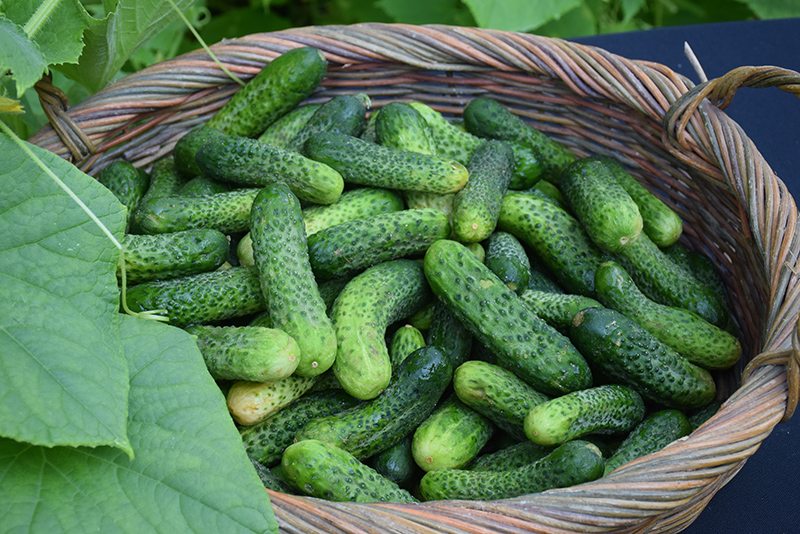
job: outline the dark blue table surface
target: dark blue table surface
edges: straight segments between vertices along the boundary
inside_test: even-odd
[[[640,59],[661,63],[697,82],[698,78],[684,53],[684,42],[688,42],[709,79],[717,77],[737,67],[746,66],[775,65],[800,72],[800,18],[769,21],[751,21],[668,28],[574,39],[578,42],[597,46],[629,59]],[[750,457],[738,474],[716,494],[694,523],[684,530],[684,534],[800,534],[800,412],[788,422],[778,424],[756,453]],[[785,182],[796,201],[800,201],[800,136],[796,133],[800,120],[800,99],[777,88],[740,90],[726,111],[744,130],[753,141],[777,175]]]

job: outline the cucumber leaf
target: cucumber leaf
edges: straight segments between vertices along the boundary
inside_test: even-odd
[[[44,446],[111,445],[131,454],[127,433],[128,370],[117,330],[116,315],[120,307],[115,268],[120,255],[109,239],[79,206],[9,137],[0,134],[0,152],[4,157],[0,169],[0,275],[0,436]],[[28,144],[31,150],[78,196],[115,236],[122,236],[125,224],[125,209],[110,191],[66,161],[47,151]]]
[[[267,495],[246,455],[238,433],[228,413],[223,395],[209,374],[193,338],[180,329],[152,321],[120,315],[120,333],[130,369],[129,430],[135,455],[133,460],[113,448],[44,448],[0,438],[0,510],[4,531],[81,533],[88,532],[118,533],[247,532],[277,532],[277,525]]]
[[[465,26],[475,26],[475,21],[470,12],[460,0],[378,0],[377,5],[382,8],[397,21],[410,24],[447,24]]]
[[[528,0],[464,0],[464,3],[468,6],[479,26],[483,28],[512,31],[530,31],[539,27],[549,21],[558,19],[561,15],[581,4],[581,0],[543,0],[532,2]]]
[[[800,16],[800,4],[795,0],[739,0],[748,6],[755,14],[758,18],[765,19],[787,18]]]
[[[24,91],[33,86],[41,77],[48,65],[47,61],[36,43],[31,41],[20,26],[8,19],[0,16],[0,75],[10,70],[15,80],[17,94],[21,95]]]

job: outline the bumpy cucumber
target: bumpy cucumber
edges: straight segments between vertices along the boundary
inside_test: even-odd
[[[355,406],[359,401],[348,395],[342,389],[328,389],[323,391],[309,392],[298,398],[255,425],[240,428],[240,433],[244,447],[248,454],[265,465],[270,467],[278,464],[284,450],[293,443],[295,433],[310,420],[335,414]]]
[[[380,396],[332,416],[311,420],[296,433],[296,440],[316,439],[341,447],[360,459],[368,458],[399,442],[430,415],[452,378],[453,370],[448,358],[435,347],[427,346],[419,349],[407,357],[394,372],[391,383]]]
[[[496,227],[503,197],[508,189],[508,184],[514,168],[513,154],[509,145],[503,141],[486,140],[474,152],[467,166],[469,177],[467,184],[455,195],[453,203],[453,230],[457,239],[465,244],[479,242],[489,237]]]
[[[534,406],[525,417],[524,424],[525,433],[532,442],[545,446],[552,446],[595,433],[623,434],[628,432],[644,418],[645,406],[641,395],[631,387],[615,384],[607,384],[576,391]]]
[[[202,174],[202,171],[198,165],[195,158],[197,151],[206,143],[213,139],[219,138],[225,135],[217,129],[205,126],[201,126],[191,130],[178,140],[173,150],[173,155],[175,167],[184,177],[191,178]]]
[[[608,308],[588,308],[576,315],[569,336],[593,367],[617,382],[632,386],[644,397],[663,406],[678,409],[688,409],[701,407],[713,400],[716,393],[715,382],[709,372],[691,363],[630,319],[615,310]]]
[[[391,342],[389,346],[389,354],[393,369],[397,367],[406,357],[416,350],[426,345],[425,339],[421,331],[417,328],[409,324],[407,324],[398,328],[392,336]]]
[[[684,309],[660,304],[651,300],[639,290],[632,278],[620,265],[614,262],[606,262],[596,270],[596,288],[599,298],[607,307],[615,309],[631,319],[691,362],[707,369],[727,369],[740,359],[742,350],[739,340],[729,333],[711,324],[695,313]]]
[[[126,233],[130,230],[134,220],[136,209],[149,188],[150,182],[150,176],[144,171],[134,166],[130,162],[123,160],[117,160],[101,170],[96,176],[97,181],[110,190],[127,209],[126,222]]]
[[[516,294],[460,243],[441,239],[429,247],[424,260],[425,275],[434,293],[445,302],[467,328],[496,355],[499,364],[511,371],[543,393],[560,394],[587,387],[591,382],[591,373],[585,360],[569,340],[536,316]]]
[[[572,486],[600,478],[603,473],[603,458],[598,448],[590,442],[575,440],[560,446],[543,458],[534,462],[515,469],[502,471],[481,471],[450,469],[443,469],[425,473],[420,482],[420,492],[426,501],[447,499],[492,500],[511,498],[544,491],[548,489]]]
[[[242,186],[261,187],[275,182],[285,183],[298,198],[318,204],[330,204],[339,199],[344,187],[342,176],[335,170],[325,164],[309,159],[298,153],[266,144],[250,138],[238,136],[225,136],[210,141],[202,146],[197,152],[196,161],[204,173],[211,177],[221,181],[231,182]]]
[[[509,191],[504,198],[498,222],[498,229],[510,233],[531,247],[541,261],[568,292],[590,297],[594,297],[594,277],[596,268],[604,261],[611,258],[591,241],[579,221],[568,212],[537,196],[520,192]]]
[[[425,472],[445,468],[460,469],[474,459],[492,436],[494,425],[482,415],[463,403],[452,394],[436,408],[415,430],[412,439],[412,455],[417,465]]]
[[[126,279],[128,284],[135,284],[153,280],[176,278],[214,270],[226,261],[229,250],[228,238],[223,233],[213,229],[193,229],[179,232],[151,235],[126,234],[123,241],[125,262]],[[122,275],[118,266],[118,276]]]
[[[486,249],[485,265],[493,272],[513,291],[519,294],[526,289],[531,277],[531,265],[530,260],[523,246],[517,238],[507,232],[496,231],[488,237]]]
[[[331,310],[331,317],[338,346],[333,369],[343,388],[352,395],[361,399],[372,399],[379,395],[388,385],[392,375],[392,366],[385,339],[386,331],[389,325],[418,311],[431,299],[431,293],[419,262],[407,258],[380,263],[365,270],[350,280],[336,299]]]
[[[672,409],[664,409],[651,414],[636,426],[614,452],[611,457],[606,460],[604,474],[609,474],[617,468],[635,459],[660,450],[670,443],[691,433],[692,426],[687,418],[682,412]]]
[[[300,494],[298,490],[290,485],[280,476],[273,470],[264,465],[257,460],[249,456],[249,458],[264,487],[271,490],[287,494]]]
[[[559,184],[559,188],[571,209],[583,226],[592,241],[603,250],[610,252],[618,252],[631,245],[640,237],[643,227],[643,221],[637,205],[626,191],[619,183],[613,173],[600,161],[589,157],[574,161],[564,169]]]
[[[366,187],[358,187],[344,192],[336,202],[328,205],[309,206],[303,209],[303,218],[307,236],[309,236],[331,226],[384,213],[400,211],[404,208],[403,199],[397,192],[382,188]]]
[[[461,322],[444,302],[435,302],[430,326],[427,332],[426,342],[430,345],[435,345],[449,357],[455,369],[470,357],[473,337],[471,332]]]
[[[182,186],[178,192],[178,196],[201,196],[226,192],[232,190],[229,185],[218,181],[204,175],[198,175],[188,181]]]
[[[127,288],[127,305],[134,311],[165,309],[170,325],[179,326],[208,323],[247,315],[265,310],[266,304],[260,288],[258,273],[254,268],[241,266],[171,279],[147,282]]]
[[[550,397],[536,390],[511,372],[503,368],[490,363],[477,360],[470,360],[459,366],[454,373],[453,386],[455,393],[462,402],[484,416],[512,436],[521,439],[525,439],[523,425],[525,417],[533,406],[548,401]]]
[[[324,133],[312,135],[308,140],[304,148],[305,154],[310,158],[325,164],[338,171],[348,183],[396,189],[440,193],[455,193],[467,183],[468,171],[464,166],[456,161],[437,156],[426,155],[404,150],[396,149],[374,144],[357,138],[340,134]]]
[[[227,393],[226,398],[228,409],[234,420],[239,424],[245,426],[255,425],[298,399],[308,392],[318,379],[318,377],[302,377],[294,374],[283,379],[273,382],[263,382],[237,381],[232,384]]]
[[[281,148],[288,148],[292,140],[298,133],[314,113],[320,108],[321,104],[317,103],[312,103],[295,107],[269,125],[258,137],[258,141],[270,145]]]
[[[525,303],[540,317],[552,326],[562,331],[569,328],[575,315],[585,308],[592,307],[602,307],[601,303],[594,299],[580,295],[565,293],[556,293],[531,289],[523,291],[520,296]]]
[[[408,104],[415,109],[423,118],[430,128],[436,153],[440,155],[457,161],[463,165],[468,163],[474,151],[481,143],[481,139],[461,129],[446,118],[439,112],[421,102],[412,102]]]
[[[366,110],[370,105],[370,99],[365,93],[353,95],[341,95],[335,96],[320,106],[316,111],[303,125],[292,139],[287,148],[296,151],[301,151],[309,136],[316,133],[332,132],[355,136],[360,135],[366,123]]]
[[[396,483],[402,488],[407,489],[411,489],[421,476],[423,472],[416,464],[411,451],[412,435],[408,435],[403,440],[383,451],[371,457],[365,461],[367,465],[374,469],[380,474]]]
[[[307,46],[290,50],[277,57],[268,64],[245,85],[209,119],[205,126],[215,128],[226,134],[253,137],[260,135],[269,125],[302,102],[317,88],[327,71],[327,62],[319,50]]]
[[[186,331],[193,335],[211,376],[216,379],[245,380],[260,382],[274,382],[290,376],[295,370],[299,362],[300,352],[298,344],[291,336],[280,330],[254,326],[225,326],[193,325],[186,327]]]
[[[383,107],[377,119],[376,126],[377,140],[380,145],[431,155],[436,154],[436,147],[431,128],[422,115],[411,104],[400,102],[391,102]]]
[[[407,323],[422,331],[427,331],[430,327],[433,317],[434,310],[436,303],[435,299],[425,304],[421,309],[407,318]]]
[[[326,313],[326,306],[321,297],[309,260],[308,249],[300,204],[296,196],[283,184],[272,184],[263,188],[253,202],[251,220],[251,233],[256,268],[259,274],[260,284],[273,325],[291,335],[300,344],[301,356],[296,372],[299,376],[316,376],[330,368],[336,355],[336,335],[332,324]]]
[[[516,469],[532,463],[543,458],[553,451],[554,447],[546,447],[536,444],[529,440],[525,440],[503,447],[496,451],[491,453],[479,455],[475,460],[468,465],[467,469],[478,472],[483,471],[506,471]]]
[[[539,262],[534,266],[532,261],[531,270],[531,276],[527,288],[528,290],[543,291],[553,293],[565,293],[564,289],[545,271],[546,268]]]
[[[351,454],[335,446],[316,440],[306,440],[290,445],[282,455],[281,466],[285,477],[296,487],[309,495],[331,501],[370,502],[414,502],[418,501],[410,493],[358,460]]]
[[[566,200],[558,188],[551,182],[547,180],[539,180],[531,190],[540,193],[554,200],[562,205],[566,205]]]
[[[325,280],[336,277],[352,275],[372,265],[382,262],[407,257],[414,257],[424,252],[435,241],[446,238],[450,235],[450,225],[446,216],[440,211],[434,209],[404,210],[380,214],[343,223],[324,229],[308,237],[309,259],[317,280]]]

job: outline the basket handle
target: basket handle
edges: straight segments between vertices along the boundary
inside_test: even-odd
[[[51,73],[46,73],[34,86],[44,112],[53,128],[71,153],[75,161],[79,161],[95,152],[95,145],[88,136],[67,113],[69,106],[68,98],[64,92],[52,84],[52,77]]]

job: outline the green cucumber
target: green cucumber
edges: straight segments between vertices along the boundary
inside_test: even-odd
[[[310,420],[335,414],[355,406],[359,401],[348,395],[342,389],[328,389],[323,391],[309,392],[298,398],[255,425],[240,428],[240,433],[243,445],[248,454],[270,468],[279,463],[284,450],[293,443],[295,433]]]
[[[558,187],[548,180],[539,180],[534,186],[533,190],[546,196],[554,200],[562,205],[566,205],[566,201]]]
[[[650,299],[639,290],[631,276],[616,262],[606,262],[596,270],[596,288],[599,299],[608,307],[616,310],[634,321],[643,328],[691,362],[701,367],[712,370],[729,368],[741,358],[742,349],[739,340],[729,333],[711,324],[695,313],[681,308],[663,305]]]
[[[249,458],[264,487],[271,490],[287,494],[299,494],[298,490],[293,487],[284,481],[282,477],[273,470],[262,464],[250,456]]]
[[[364,128],[358,137],[363,140],[374,144],[378,144],[377,133],[377,120],[379,116],[380,109],[375,109],[368,113],[366,122]]]
[[[294,108],[276,120],[261,133],[257,139],[260,142],[284,149],[289,148],[292,139],[296,137],[298,133],[314,113],[320,108],[321,104],[317,103],[312,103],[301,105]]]
[[[394,372],[391,382],[382,394],[375,398],[332,416],[314,419],[302,427],[295,436],[297,441],[315,439],[340,447],[360,459],[366,459],[398,443],[430,415],[452,379],[453,370],[448,358],[435,347],[427,346],[419,349],[407,357]]]
[[[425,472],[445,468],[458,469],[463,467],[475,458],[491,437],[495,426],[482,415],[451,395],[438,406],[414,431],[412,441],[412,455],[417,465]]]
[[[177,171],[186,178],[193,178],[203,173],[198,165],[195,158],[197,151],[206,143],[213,139],[219,138],[225,135],[220,131],[215,128],[204,126],[194,128],[181,137],[174,146],[173,151],[174,164]]]
[[[565,168],[560,179],[559,188],[576,217],[581,223],[592,241],[600,248],[608,252],[617,253],[634,244],[642,233],[643,221],[637,205],[618,181],[616,177],[602,161],[590,158],[583,158],[575,161]]]
[[[595,270],[602,262],[611,258],[591,241],[579,221],[565,210],[537,196],[520,192],[509,191],[504,197],[498,223],[498,229],[510,233],[529,246],[566,291],[593,298],[595,294],[594,285]]]
[[[455,193],[467,183],[468,171],[463,165],[455,161],[438,156],[427,155],[378,145],[353,137],[340,134],[323,133],[310,136],[303,150],[309,158],[325,164],[339,172],[347,183],[395,189],[440,193]]]
[[[328,205],[309,206],[303,209],[303,218],[307,236],[310,236],[326,228],[339,224],[380,214],[399,211],[403,209],[403,199],[397,192],[382,188],[366,187],[358,187],[344,192],[336,202]]]
[[[166,309],[169,324],[180,327],[192,324],[204,324],[244,316],[266,310],[266,304],[260,288],[258,273],[254,268],[242,266],[222,270],[218,270],[166,280],[146,282],[128,288],[126,294],[127,305],[134,311]]]
[[[425,473],[420,482],[420,491],[425,501],[440,500],[497,500],[517,497],[540,492],[550,489],[568,487],[598,479],[603,475],[603,459],[598,447],[588,442],[575,439],[558,447],[543,458],[512,470],[482,471],[451,469],[442,469]]]
[[[433,317],[434,310],[436,303],[435,299],[432,299],[418,311],[407,318],[407,323],[422,331],[427,331],[430,327]]]
[[[531,262],[523,246],[517,238],[507,232],[495,231],[487,239],[485,265],[493,272],[513,291],[519,294],[526,289],[531,277]]]
[[[526,289],[530,290],[554,293],[565,293],[564,289],[545,271],[545,267],[541,264],[533,265],[532,261],[531,270],[531,275]]]
[[[514,168],[513,154],[509,145],[501,141],[488,140],[481,143],[474,152],[467,166],[469,173],[469,179],[464,187],[455,194],[453,205],[453,230],[457,239],[464,243],[473,243],[482,241],[487,238],[494,232],[502,203],[502,199],[508,188],[508,184]]]
[[[313,387],[319,377],[302,377],[295,374],[274,382],[235,381],[230,387],[226,396],[226,400],[229,412],[238,425],[249,426],[257,424],[299,399]]]
[[[426,342],[430,345],[435,345],[449,357],[455,369],[470,357],[473,337],[471,332],[461,322],[444,302],[435,302],[430,326],[427,332]]]
[[[196,160],[203,173],[215,179],[236,184],[242,186],[261,187],[274,183],[285,183],[299,199],[319,204],[330,204],[338,200],[343,191],[344,183],[341,175],[329,166],[307,158],[301,154],[260,142],[246,137],[236,136],[226,136],[207,142],[197,151]]]
[[[695,430],[716,414],[720,409],[722,405],[722,401],[713,401],[699,409],[690,411],[687,415],[693,430]]]
[[[606,475],[623,465],[635,459],[660,450],[677,439],[689,435],[692,431],[692,425],[683,413],[674,409],[664,409],[651,414],[631,430],[629,434],[606,461],[604,473]]]
[[[281,465],[284,475],[290,483],[310,496],[338,502],[400,502],[409,503],[418,501],[410,493],[358,460],[349,453],[335,446],[315,440],[305,440],[291,445],[285,450],[281,461]]]
[[[391,447],[371,457],[365,461],[367,465],[374,469],[380,474],[396,483],[402,488],[410,490],[422,475],[422,470],[416,465],[411,451],[412,435],[408,435],[402,440]]]
[[[548,401],[550,397],[538,391],[506,369],[490,363],[477,360],[469,360],[460,365],[454,373],[453,386],[455,393],[462,402],[484,416],[510,435],[518,439],[525,439],[523,425],[525,417],[533,406]]]
[[[418,153],[432,155],[436,154],[436,147],[431,128],[424,118],[412,105],[402,102],[390,102],[383,107],[376,121],[377,143],[388,147],[412,151]]]
[[[259,274],[261,288],[273,326],[291,335],[300,344],[301,356],[296,372],[300,376],[316,376],[330,368],[336,355],[336,335],[331,321],[326,314],[326,306],[322,298],[310,264],[307,243],[300,204],[297,198],[285,184],[272,184],[263,188],[253,202],[251,220],[251,233],[256,268]]]
[[[409,324],[407,324],[398,328],[392,336],[389,351],[390,359],[393,369],[397,367],[406,357],[416,350],[426,345],[425,339],[421,331],[417,328]]]
[[[337,95],[321,105],[316,111],[303,125],[292,139],[287,148],[294,151],[301,151],[308,137],[313,134],[325,132],[331,132],[357,136],[362,132],[366,122],[366,111],[370,106],[370,98],[365,94],[361,93],[354,95]]]
[[[522,292],[520,296],[533,311],[550,325],[562,331],[569,328],[575,315],[584,309],[590,307],[602,307],[601,303],[594,299],[580,295],[528,289]]]
[[[715,381],[709,372],[691,363],[636,323],[619,312],[609,308],[588,308],[576,315],[569,336],[589,362],[591,366],[618,383],[629,385],[637,390],[643,397],[666,407],[680,409],[699,408],[712,401],[716,393]]]
[[[178,196],[202,196],[227,192],[231,190],[229,186],[204,175],[198,175],[188,181],[182,186],[178,192]]]
[[[130,231],[135,222],[134,218],[137,207],[145,195],[150,185],[150,175],[143,170],[133,166],[130,162],[123,160],[117,160],[102,169],[96,176],[97,181],[111,191],[126,208],[126,233]]]
[[[591,434],[623,434],[628,432],[644,418],[645,406],[641,395],[632,387],[616,384],[606,384],[572,392],[534,406],[524,418],[524,431],[528,438],[535,443],[545,446],[553,446]]]
[[[307,46],[287,51],[270,62],[246,84],[237,91],[207,122],[206,126],[218,129],[225,134],[249,137],[257,137],[273,122],[298,105],[315,91],[327,72],[327,61],[319,50]]]
[[[434,293],[445,302],[467,328],[496,355],[499,365],[508,369],[543,393],[556,395],[587,387],[591,382],[591,373],[585,360],[569,340],[536,316],[516,294],[459,242],[441,239],[429,247],[424,260],[425,275]]]
[[[295,370],[299,361],[300,352],[298,344],[291,336],[280,330],[255,326],[226,326],[192,325],[184,329],[193,335],[211,376],[216,379],[245,380],[260,382],[274,382],[290,376]]]
[[[352,275],[378,263],[406,257],[414,257],[423,254],[434,241],[447,238],[450,233],[450,225],[446,216],[438,210],[432,209],[404,210],[380,214],[343,223],[321,230],[308,237],[308,253],[312,268],[317,279],[324,280],[343,276]]]
[[[436,153],[444,157],[450,158],[462,164],[467,165],[474,151],[482,143],[481,139],[461,129],[427,104],[420,102],[410,102],[409,105],[417,111],[429,126]]]
[[[516,469],[525,466],[543,458],[553,451],[554,447],[546,447],[536,444],[529,440],[525,440],[509,445],[491,453],[483,454],[476,457],[474,461],[467,466],[468,470],[477,472],[486,471],[506,471]]]
[[[337,343],[336,359],[333,365],[334,372],[345,390],[356,398],[367,400],[377,397],[388,385],[392,375],[392,366],[385,339],[387,329],[390,324],[411,315],[423,307],[432,298],[420,263],[409,259],[400,259],[376,264],[351,279],[337,297],[331,310],[331,318],[334,326]]]
[[[229,240],[223,233],[213,229],[198,228],[179,232],[151,235],[126,234],[123,240],[126,280],[129,285],[155,280],[175,278],[197,274],[214,270],[221,266],[226,260],[229,252]],[[122,274],[118,265],[118,278]]]

